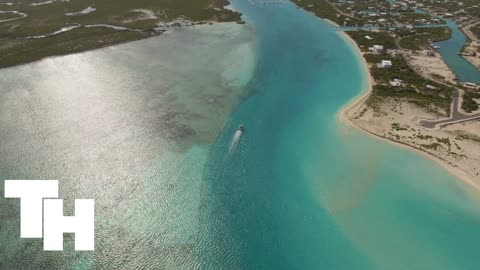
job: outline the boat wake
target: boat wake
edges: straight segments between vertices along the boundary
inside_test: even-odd
[[[227,158],[234,152],[240,140],[244,129],[242,124],[236,131],[233,137],[227,154]]]
[[[244,132],[244,126],[240,125],[238,129],[235,132],[232,138],[231,139],[230,145],[227,153],[221,162],[220,165],[219,173],[222,174],[224,171],[228,162],[233,156],[236,150],[238,145],[241,141],[242,136]]]

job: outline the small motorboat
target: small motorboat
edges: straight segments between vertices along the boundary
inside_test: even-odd
[[[242,125],[240,125],[237,130],[238,131],[242,132],[243,134],[244,130],[244,126]]]

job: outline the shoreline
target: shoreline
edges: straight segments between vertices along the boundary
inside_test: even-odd
[[[101,45],[97,47],[78,51],[56,54],[44,57],[39,59],[33,60],[28,60],[24,62],[12,65],[0,66],[0,70],[22,67],[22,66],[32,64],[43,61],[49,59],[53,59],[59,57],[63,57],[71,55],[86,53],[93,51],[105,49],[117,46],[141,41],[166,35],[174,31],[182,30],[190,28],[193,28],[205,26],[209,26],[219,24],[240,24],[237,22],[229,21],[225,22],[215,21],[206,21],[205,23],[188,25],[189,26],[183,25],[179,27],[172,27],[172,29],[160,31],[156,31],[150,32],[154,34],[150,34],[136,39],[122,41],[112,44],[107,44]],[[116,30],[119,31],[124,31],[122,30]]]
[[[473,178],[464,171],[450,164],[442,158],[434,154],[419,148],[403,142],[390,139],[372,132],[356,124],[348,117],[348,113],[361,105],[373,90],[373,80],[367,63],[357,43],[343,31],[339,31],[339,36],[350,45],[361,62],[365,77],[367,77],[360,93],[345,104],[337,113],[337,117],[338,122],[357,129],[365,134],[404,149],[415,152],[434,161],[446,170],[452,175],[467,185],[479,191],[480,191],[480,184],[476,182]]]
[[[113,44],[107,44],[93,48],[90,49],[73,52],[64,53],[56,54],[44,57],[39,59],[33,60],[28,60],[24,62],[16,64],[5,66],[0,66],[0,70],[15,68],[21,67],[25,65],[33,64],[39,62],[50,59],[53,59],[59,57],[63,57],[71,55],[80,54],[98,50],[106,49],[107,48],[125,44],[144,40],[160,36],[166,33],[164,32],[158,32],[158,34],[148,36],[137,39],[127,40],[123,41]]]

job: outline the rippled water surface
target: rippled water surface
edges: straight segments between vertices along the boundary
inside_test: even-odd
[[[65,252],[42,252],[42,240],[19,239],[19,200],[0,198],[0,239],[1,269],[59,269],[77,265],[81,268],[130,269],[147,265],[150,269],[169,268],[190,268],[199,263],[197,251],[198,213],[203,165],[208,152],[208,145],[214,142],[232,108],[246,95],[245,86],[252,75],[255,63],[255,39],[251,27],[234,24],[223,24],[178,31],[150,39],[85,53],[48,59],[35,63],[0,71],[0,175],[2,179],[60,179],[61,196],[71,211],[74,198],[94,198],[96,205],[96,252],[73,253],[73,240],[66,243]]]
[[[160,37],[86,53],[50,59],[24,66],[0,71],[0,174],[4,179],[53,178],[61,180],[61,192],[71,213],[72,198],[94,198],[96,202],[96,251],[73,253],[72,238],[67,238],[66,252],[41,252],[41,240],[19,239],[19,201],[0,198],[0,240],[1,268],[14,269],[337,269],[475,269],[479,262],[476,249],[480,239],[480,212],[478,195],[431,161],[416,154],[369,137],[339,123],[336,118],[338,110],[362,90],[365,78],[358,56],[331,26],[290,4],[250,5],[248,1],[235,0],[233,6],[245,14],[248,25],[227,24],[203,27],[171,33]],[[246,131],[232,144],[236,129],[242,123]]]

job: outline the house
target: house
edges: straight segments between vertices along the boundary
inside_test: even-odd
[[[372,45],[374,46],[370,48],[371,50],[377,53],[380,53],[384,51],[384,47],[381,45]]]
[[[403,81],[399,79],[394,79],[393,81],[389,81],[389,84],[394,87],[398,87],[402,85],[403,83]]]
[[[367,36],[364,37],[368,40],[373,40],[373,38],[367,35]]]
[[[430,50],[423,50],[423,54],[427,56],[433,56],[434,58],[435,54],[434,51]]]
[[[427,83],[426,88],[433,90],[437,89],[438,88],[432,85],[428,85]]]
[[[378,64],[378,67],[381,68],[388,68],[392,67],[392,62],[389,60],[382,60],[382,62]]]

